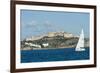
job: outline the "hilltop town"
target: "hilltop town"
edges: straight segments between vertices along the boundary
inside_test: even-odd
[[[63,48],[71,48],[76,47],[77,44],[79,39],[79,36],[71,34],[72,33],[62,32],[64,31],[60,32],[50,32],[46,34],[39,36],[33,36],[29,38],[27,38],[21,41],[21,50],[26,50],[41,49],[48,49]],[[85,45],[84,43],[85,47],[89,47],[89,38],[84,38]]]

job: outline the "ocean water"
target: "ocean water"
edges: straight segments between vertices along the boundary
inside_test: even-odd
[[[60,49],[52,49],[38,50],[21,50],[21,63],[37,62],[43,62],[58,61],[62,61],[77,60],[85,60],[90,58],[89,54],[90,52],[89,53],[89,48],[84,48],[87,50],[83,51],[78,52],[80,51],[75,51],[75,48],[64,48]]]

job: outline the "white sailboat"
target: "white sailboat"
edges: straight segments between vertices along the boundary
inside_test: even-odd
[[[85,51],[84,44],[84,34],[83,29],[82,29],[79,39],[77,46],[76,45],[75,51]]]

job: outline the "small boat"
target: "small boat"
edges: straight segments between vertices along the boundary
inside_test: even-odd
[[[85,51],[84,44],[84,34],[83,29],[82,29],[79,39],[77,46],[76,45],[75,51]]]

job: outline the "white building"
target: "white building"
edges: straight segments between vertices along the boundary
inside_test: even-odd
[[[65,37],[66,38],[74,37],[74,35],[70,33],[68,33],[61,31],[63,32],[50,32],[48,33],[48,37],[61,36]]]
[[[42,45],[45,47],[49,46],[49,43],[43,43]]]
[[[70,33],[64,33],[64,37],[66,38],[70,38],[75,36],[74,35]]]
[[[30,43],[25,43],[25,45],[28,45],[34,47],[41,48],[41,45]]]
[[[48,37],[60,36],[64,36],[64,32],[49,32],[48,35]]]

